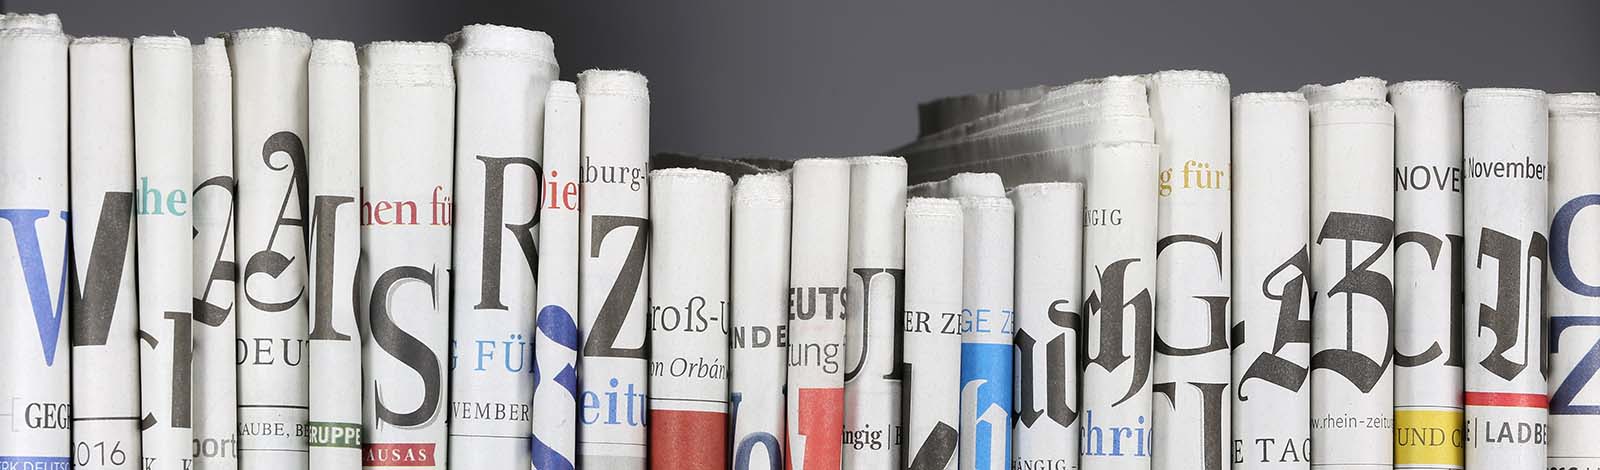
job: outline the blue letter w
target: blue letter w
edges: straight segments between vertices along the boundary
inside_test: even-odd
[[[52,366],[62,326],[68,275],[71,271],[69,258],[66,254],[67,246],[63,243],[61,255],[63,265],[54,304],[50,300],[50,294],[35,221],[48,215],[50,211],[39,209],[0,209],[0,218],[10,222],[16,245],[24,280],[26,285],[42,347],[46,366]],[[68,213],[64,211],[59,214],[63,221],[68,220]],[[64,239],[70,239],[70,231],[65,231]]]

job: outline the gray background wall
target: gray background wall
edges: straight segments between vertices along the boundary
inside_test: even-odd
[[[1109,2],[914,0],[703,1],[673,2],[610,0],[523,2],[449,2],[414,0],[314,0],[250,1],[2,0],[9,11],[57,11],[75,36],[177,33],[195,37],[246,26],[276,25],[361,42],[379,39],[436,39],[466,23],[491,22],[539,29],[553,34],[565,78],[590,67],[630,68],[647,74],[652,87],[652,145],[655,150],[738,156],[801,156],[869,153],[897,146],[915,136],[915,104],[939,96],[1171,68],[1204,68],[1229,74],[1236,92],[1292,89],[1304,83],[1336,81],[1358,75],[1376,75],[1392,80],[1445,77],[1470,86],[1525,86],[1557,91],[1600,89],[1600,2],[1573,0],[1529,2],[1462,2],[1442,0],[1323,2],[1225,0],[1198,2],[1135,0]]]

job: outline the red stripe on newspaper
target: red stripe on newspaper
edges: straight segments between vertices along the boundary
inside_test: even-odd
[[[786,463],[787,470],[796,470],[795,461],[792,454],[798,451],[803,453],[801,465],[802,470],[839,470],[841,462],[842,433],[844,422],[844,388],[800,388],[798,400],[798,423],[790,423],[790,427],[796,427],[804,445],[791,440],[785,450],[791,454]]]
[[[649,447],[651,468],[657,470],[671,470],[680,469],[689,470],[725,468],[727,456],[727,414],[719,412],[665,410],[651,410],[649,417],[650,438]]]
[[[1522,407],[1531,408],[1548,408],[1547,396],[1543,394],[1513,393],[1471,392],[1464,392],[1464,404],[1470,406]]]
[[[363,456],[363,467],[435,467],[435,443],[400,443],[390,444],[370,443],[365,445]]]

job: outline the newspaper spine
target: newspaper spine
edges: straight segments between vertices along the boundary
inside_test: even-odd
[[[843,296],[847,284],[850,182],[850,166],[847,160],[815,158],[798,160],[791,171],[793,200],[788,307],[789,325],[787,396],[787,468],[794,470],[837,470],[841,468],[842,434],[844,419],[844,396],[843,367],[846,325]]]
[[[1543,91],[1516,89],[1472,89],[1464,97],[1465,167],[1464,218],[1466,248],[1464,337],[1466,360],[1465,382],[1466,466],[1470,468],[1545,469],[1548,437],[1543,324],[1544,273],[1548,268],[1548,107]]]
[[[1085,342],[1099,347],[1087,349],[1081,381],[1084,416],[1080,428],[1080,466],[1086,470],[1148,470],[1151,465],[1152,348],[1157,204],[1157,147],[1149,143],[1115,143],[1088,148],[1084,227],[1084,320]]]
[[[580,413],[579,466],[624,469],[643,469],[647,463],[648,296],[649,276],[648,250],[649,218],[648,157],[649,101],[646,78],[634,72],[591,70],[579,75],[578,91],[583,100],[581,183],[584,202],[580,208],[580,324],[582,351],[580,377],[580,403],[598,403],[615,399],[617,406],[584,408]]]
[[[1390,98],[1395,114],[1395,296],[1398,315],[1395,328],[1395,465],[1400,468],[1429,469],[1462,469],[1464,431],[1462,427],[1462,343],[1461,251],[1463,247],[1462,226],[1462,92],[1455,83],[1437,81],[1401,82],[1390,87]]]
[[[130,41],[120,38],[84,38],[75,40],[70,47],[71,143],[72,212],[78,220],[72,226],[77,294],[71,297],[72,357],[72,427],[74,456],[79,469],[141,469],[138,320],[133,226],[134,200],[133,109]]]
[[[72,444],[69,337],[71,309],[65,304],[69,268],[68,81],[68,38],[57,30],[28,28],[0,29],[0,117],[0,200],[0,279],[0,401],[7,404],[6,426],[0,426],[0,466],[51,468],[65,468],[69,463]],[[25,425],[23,411],[49,412],[40,425]]]
[[[237,373],[236,353],[237,325],[234,309],[238,271],[234,240],[234,202],[232,77],[224,42],[221,38],[207,38],[204,43],[193,47],[194,117],[192,190],[194,234],[192,247],[194,310],[194,377],[204,377],[193,384],[193,457],[196,470],[232,470],[238,468]]]
[[[744,176],[734,188],[732,215],[732,329],[729,340],[731,365],[730,392],[731,463],[734,468],[753,470],[778,470],[784,468],[786,350],[789,334],[786,313],[788,306],[791,199],[791,189],[786,174],[769,173]]]
[[[1282,93],[1249,93],[1233,100],[1233,232],[1234,312],[1232,358],[1233,469],[1240,470],[1309,470],[1311,389],[1307,382],[1311,347],[1310,283],[1310,129],[1308,105],[1300,92]]]
[[[539,236],[543,252],[538,261],[537,301],[539,305],[534,342],[536,367],[533,380],[532,441],[531,462],[535,470],[573,469],[576,461],[578,398],[578,331],[577,320],[579,252],[579,144],[581,128],[581,101],[572,82],[557,81],[552,84],[545,101],[542,143],[544,186],[541,193]]]
[[[729,223],[731,180],[721,173],[695,169],[663,169],[650,172],[651,203],[657,220],[651,235],[650,265],[670,275],[652,277],[650,287],[651,309],[651,351],[649,391],[650,451],[651,467],[659,470],[727,468],[728,379]]]
[[[1313,468],[1356,469],[1391,466],[1393,462],[1393,326],[1395,322],[1393,275],[1394,206],[1391,173],[1394,165],[1393,112],[1387,102],[1372,100],[1337,100],[1311,105],[1312,216],[1312,290],[1317,296],[1312,332],[1312,439],[1316,446]]]
[[[143,467],[152,469],[185,470],[192,467],[192,366],[193,362],[192,273],[192,209],[189,191],[192,181],[193,151],[193,56],[187,37],[141,37],[132,42],[136,191],[138,282],[143,291],[139,298],[139,335],[144,344],[140,356]]]
[[[1017,186],[1010,195],[1016,209],[1015,286],[1017,368],[1013,468],[1039,468],[1072,469],[1078,466],[1079,415],[1077,370],[1081,323],[1082,278],[1083,185],[1079,183],[1034,183]]]
[[[552,41],[543,33],[512,27],[479,24],[466,26],[446,39],[453,46],[457,87],[455,174],[457,190],[454,250],[452,337],[451,404],[450,446],[457,449],[449,467],[459,469],[526,469],[530,467],[530,417],[535,320],[535,273],[538,255],[538,209],[542,170],[542,121],[545,97],[556,72]]]
[[[1229,334],[1231,298],[1231,212],[1230,85],[1225,75],[1199,71],[1166,71],[1149,77],[1150,107],[1160,151],[1157,250],[1157,277],[1153,372],[1155,402],[1153,406],[1154,432],[1153,468],[1161,470],[1193,469],[1222,470],[1230,456],[1223,443],[1231,436]]]
[[[455,93],[448,46],[441,43],[377,42],[362,47],[361,177],[362,257],[357,267],[359,312],[365,317],[363,412],[363,468],[444,468],[447,462],[448,365],[453,187],[451,179]]]
[[[1003,197],[974,196],[958,198],[963,210],[963,283],[961,327],[961,390],[960,469],[999,470],[1009,468],[1011,457],[1011,431],[1014,316],[1014,210],[1009,200]]]
[[[845,411],[842,465],[851,468],[902,468],[903,422],[901,400],[903,352],[899,326],[903,317],[904,245],[904,212],[906,197],[906,162],[898,157],[867,156],[851,158],[848,258],[849,273],[844,300],[846,310]]]
[[[1600,290],[1590,280],[1600,265],[1600,228],[1593,217],[1579,217],[1589,208],[1600,203],[1600,111],[1600,97],[1589,92],[1549,95],[1549,154],[1551,169],[1549,176],[1550,246],[1551,267],[1545,280],[1548,323],[1550,372],[1547,390],[1550,400],[1548,464],[1550,468],[1600,468],[1600,451],[1589,442],[1595,429],[1600,429],[1600,410],[1575,399],[1589,389],[1592,377],[1590,364],[1600,342]]]
[[[234,73],[234,160],[237,189],[236,247],[240,273],[237,280],[238,338],[243,345],[238,359],[239,459],[241,468],[308,469],[308,440],[302,430],[308,422],[309,391],[307,354],[308,280],[308,187],[304,140],[307,133],[307,62],[312,41],[302,33],[274,28],[238,30],[227,35],[229,54]]]
[[[904,447],[906,468],[912,470],[955,470],[958,462],[960,415],[960,368],[950,366],[959,362],[961,353],[962,259],[954,254],[962,252],[964,219],[960,204],[950,199],[915,198],[908,201],[906,209],[905,236],[906,258],[904,344],[905,351],[903,412],[908,440]]]
[[[362,424],[362,341],[356,309],[356,269],[360,253],[360,83],[355,48],[347,41],[315,40],[308,63],[308,154],[311,228],[310,251],[311,308],[309,341],[310,361],[309,456],[310,468],[336,470],[361,468]]]

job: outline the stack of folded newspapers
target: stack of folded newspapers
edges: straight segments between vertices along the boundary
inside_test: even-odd
[[[0,15],[0,404],[0,470],[19,469],[759,469],[1019,469],[1600,468],[1600,410],[1588,385],[1600,364],[1600,221],[1587,209],[1600,204],[1600,96],[1361,77],[1284,92],[1234,94],[1223,73],[1175,70],[937,100],[922,106],[921,136],[885,157],[720,160],[649,152],[650,96],[643,74],[591,69],[563,82],[549,35],[511,26],[469,25],[438,42],[381,41],[359,46],[279,28],[246,28],[198,41],[176,36],[71,38],[54,15]]]
[[[1020,468],[1302,468],[1309,464],[1415,468],[1562,468],[1595,464],[1597,454],[1568,437],[1592,423],[1580,397],[1590,376],[1582,364],[1600,337],[1591,331],[1600,291],[1586,281],[1600,265],[1595,222],[1579,215],[1600,198],[1600,99],[1591,93],[1550,94],[1530,89],[1464,89],[1450,81],[1387,82],[1370,76],[1291,92],[1231,94],[1226,77],[1212,72],[1170,71],[935,100],[920,106],[921,136],[896,151],[908,159],[912,195],[958,198],[1007,194],[1018,203],[1015,222],[1016,394],[1012,463]],[[1073,229],[1054,227],[1033,243],[1029,228],[1047,225],[1024,210],[1042,181],[1084,185],[1081,217],[1056,211],[1055,218],[1081,221],[1081,245]],[[1079,353],[1039,353],[1036,328],[1067,327]],[[1081,246],[1082,280],[1034,267]],[[1033,297],[1041,286],[1081,283],[1083,297]],[[1037,369],[1052,361],[1082,368],[1041,371],[1053,379],[1042,385]]]

